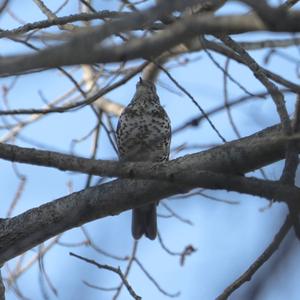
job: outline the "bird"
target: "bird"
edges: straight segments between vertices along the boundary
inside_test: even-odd
[[[136,85],[136,90],[134,95],[128,106],[124,109],[119,118],[116,131],[116,138],[120,161],[131,162],[163,162],[169,159],[171,136],[171,127],[170,120],[166,112],[160,103],[159,97],[157,93],[155,85],[152,81],[140,78]],[[144,235],[151,240],[155,239],[157,235],[157,217],[156,210],[157,202],[134,208],[132,212],[132,235],[134,239],[138,240]]]

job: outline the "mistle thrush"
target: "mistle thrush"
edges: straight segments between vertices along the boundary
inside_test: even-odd
[[[156,162],[160,162],[168,160],[170,150],[171,132],[170,121],[164,109],[160,104],[159,98],[156,92],[155,85],[151,82],[140,78],[136,86],[136,91],[133,98],[129,104],[124,110],[120,116],[116,133],[120,161],[144,162],[147,161]],[[143,234],[150,239],[155,239],[157,234],[156,203],[146,205],[133,209],[132,220],[132,234],[135,239],[139,239]]]

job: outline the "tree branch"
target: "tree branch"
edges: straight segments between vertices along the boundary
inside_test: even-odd
[[[239,16],[235,15],[219,16],[207,15],[193,16],[189,16],[168,26],[160,32],[147,38],[138,38],[130,40],[125,43],[118,46],[101,46],[100,42],[114,34],[130,30],[134,30],[141,26],[149,25],[156,19],[160,17],[162,13],[157,12],[156,7],[141,13],[136,13],[129,18],[122,18],[103,25],[99,27],[95,27],[83,32],[72,34],[70,40],[61,45],[47,48],[35,54],[2,57],[0,61],[0,75],[8,76],[19,73],[38,69],[51,68],[66,65],[117,62],[139,58],[152,58],[181,43],[189,40],[201,34],[211,34],[226,33],[228,34],[267,30],[275,31],[300,32],[300,13],[295,13],[285,16],[285,21],[280,23],[281,26],[267,28],[256,15],[247,15]]]
[[[269,245],[263,252],[247,270],[229,286],[224,290],[222,294],[217,297],[216,300],[225,300],[236,290],[243,284],[247,281],[250,281],[252,277],[256,272],[274,253],[277,249],[292,226],[292,223],[290,217],[287,218],[282,226],[275,236],[273,240]]]
[[[233,141],[202,152],[192,154],[164,163],[138,162],[122,162],[114,161],[89,159],[51,151],[38,150],[30,148],[25,148],[7,144],[0,144],[0,158],[10,161],[56,168],[60,170],[80,172],[99,176],[144,179],[167,179],[174,174],[192,170],[208,170],[216,172],[227,173],[229,169],[233,174],[242,174],[259,168],[284,158],[285,145],[289,139],[299,139],[298,135],[288,137],[281,135],[281,125],[275,125],[245,138]]]
[[[95,261],[84,257],[74,253],[70,252],[69,254],[77,258],[95,266],[100,269],[104,269],[115,273],[119,276],[121,280],[126,287],[129,293],[133,298],[137,300],[141,300],[142,298],[136,294],[136,293],[132,287],[129,283],[125,275],[121,270],[120,267],[116,268],[109,265],[100,264]]]
[[[247,172],[284,157],[285,144],[282,140],[271,138],[278,135],[280,127],[274,126],[249,137],[200,153],[189,155],[164,165],[158,165],[157,169],[146,164],[132,164],[132,171],[128,173],[127,164],[101,161],[94,165],[89,165],[89,160],[81,158],[73,165],[82,170],[93,171],[93,174],[106,173],[118,174],[122,176],[137,175],[143,177],[143,172],[150,178],[159,180],[118,180],[83,190],[61,198],[29,210],[13,218],[0,220],[0,264],[18,255],[57,234],[96,219],[118,214],[123,211],[173,195],[187,192],[194,188],[199,187],[218,189],[225,189],[278,200],[295,201],[300,198],[300,190],[274,181],[267,181],[239,176],[229,175],[233,172],[240,173]],[[254,143],[261,137],[269,137],[272,143]],[[69,163],[75,162],[77,158],[70,156]],[[49,152],[34,153],[38,158],[40,153],[48,154],[53,159]],[[0,145],[3,151],[3,147],[13,147],[8,145]],[[228,173],[227,175],[212,173],[213,172]]]

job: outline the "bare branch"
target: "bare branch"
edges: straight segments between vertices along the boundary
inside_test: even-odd
[[[119,276],[123,283],[126,287],[129,293],[133,298],[137,300],[141,300],[142,298],[136,294],[132,287],[122,272],[120,268],[121,267],[116,268],[109,265],[106,265],[100,264],[95,261],[76,254],[71,252],[69,254],[77,258],[95,266],[100,269],[104,269],[115,273]]]
[[[256,260],[242,275],[223,291],[224,292],[215,299],[218,300],[225,300],[236,290],[242,285],[248,281],[250,281],[252,277],[261,266],[268,261],[268,260],[274,253],[278,248],[281,243],[292,226],[291,219],[288,217],[270,244],[264,251]]]
[[[164,290],[158,283],[154,278],[146,269],[140,261],[136,258],[134,258],[134,260],[144,273],[148,278],[156,287],[162,294],[171,298],[174,298],[180,296],[180,292],[172,293],[170,293]]]
[[[161,15],[161,13],[157,11],[159,6],[142,13],[134,13],[137,15],[114,21],[109,24],[105,24],[100,27],[94,28],[87,32],[77,34],[68,42],[62,45],[49,48],[39,52],[38,54],[32,54],[10,57],[2,57],[0,61],[0,74],[5,76],[36,69],[51,68],[64,65],[85,64],[112,62],[131,60],[137,58],[154,57],[159,55],[165,51],[200,34],[235,33],[239,33],[249,31],[265,30],[266,28],[259,19],[253,15],[239,16],[190,16],[170,25],[164,30],[148,38],[136,39],[129,41],[122,45],[110,47],[96,45],[109,36],[119,32],[134,29],[139,25],[144,24],[148,24]],[[270,29],[276,31],[287,31],[296,32],[300,31],[300,25],[298,21],[298,14],[293,14],[285,17],[285,22],[280,23],[281,27],[271,27]],[[76,55],[73,54],[76,48]]]
[[[261,167],[261,163],[279,156],[284,155],[284,144],[272,145],[260,144],[260,147],[248,148],[249,154],[240,148],[235,154],[229,157],[228,165],[223,159],[234,149],[225,145],[211,150],[170,162],[169,169],[162,168],[161,170],[147,167],[150,171],[146,172],[146,168],[141,168],[141,177],[146,176],[156,180],[151,181],[139,180],[117,180],[87,189],[53,201],[28,211],[11,219],[2,219],[0,223],[0,262],[4,262],[49,238],[69,229],[90,221],[110,215],[115,215],[125,210],[148,203],[158,201],[163,198],[180,193],[185,193],[196,187],[216,189],[224,189],[277,200],[297,203],[297,200],[300,196],[299,188],[282,184],[277,181],[270,181],[231,175],[234,166],[238,169],[245,168],[245,161],[248,161],[249,170],[243,169],[244,172]],[[253,138],[243,139],[238,143],[253,142]],[[209,170],[217,172],[222,172],[228,174],[214,173],[200,170]],[[118,170],[123,164],[115,163]],[[180,167],[186,166],[186,171]],[[170,173],[165,171],[174,169]],[[271,133],[270,129],[265,132]]]

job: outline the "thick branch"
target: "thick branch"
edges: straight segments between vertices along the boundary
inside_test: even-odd
[[[285,145],[287,141],[287,137],[281,135],[280,130],[281,126],[277,125],[269,128],[245,138],[227,143],[223,145],[201,152],[189,155],[164,163],[138,163],[98,160],[88,159],[60,153],[19,147],[14,145],[0,144],[0,158],[11,161],[56,168],[62,170],[74,171],[84,173],[101,176],[112,177],[150,179],[167,179],[172,175],[191,170],[208,170],[216,172],[237,174],[246,173],[264,166],[284,158]]]
[[[299,188],[291,187],[275,182],[261,180],[206,172],[200,170],[207,170],[220,173],[247,172],[282,158],[284,154],[284,141],[273,137],[278,136],[280,127],[274,126],[252,136],[200,153],[187,156],[171,162],[167,165],[159,166],[147,172],[143,164],[137,165],[128,173],[128,165],[124,165],[117,162],[107,162],[99,161],[98,167],[94,160],[94,165],[89,165],[89,160],[81,159],[73,165],[82,171],[91,168],[93,174],[112,173],[122,175],[142,175],[144,171],[151,178],[161,178],[165,181],[129,180],[118,180],[78,192],[35,208],[13,218],[0,220],[0,264],[18,255],[57,234],[93,220],[111,215],[115,215],[125,210],[150,202],[157,201],[168,196],[187,192],[196,187],[231,190],[278,200],[293,201],[300,197]],[[271,143],[254,143],[261,137],[270,138]],[[74,163],[77,158],[73,157],[68,163]],[[50,154],[49,161],[54,158]],[[12,152],[16,158],[18,154]]]
[[[194,16],[190,16],[172,24],[162,31],[147,38],[134,39],[118,46],[101,46],[99,43],[106,38],[114,34],[128,30],[133,30],[141,26],[149,24],[162,14],[153,9],[148,11],[152,13],[147,16],[145,13],[134,15],[129,18],[123,18],[101,26],[94,28],[87,32],[74,34],[72,39],[64,44],[46,49],[34,54],[6,57],[2,57],[0,61],[0,75],[6,76],[35,69],[46,68],[52,68],[65,65],[117,62],[139,58],[152,58],[159,55],[165,51],[200,34],[237,33],[266,30],[277,31],[300,32],[300,13],[294,13],[285,17],[285,22],[280,22],[281,26],[267,28],[256,15],[247,15],[239,16],[235,15],[221,16],[206,15]]]
[[[240,176],[217,174],[209,172],[201,172],[195,173],[191,170],[193,175],[186,179],[184,175],[178,178],[177,182],[163,181],[129,180],[128,179],[118,180],[98,186],[89,188],[32,209],[22,214],[10,219],[2,219],[0,222],[0,264],[20,254],[46,240],[60,233],[88,222],[94,220],[108,216],[118,214],[123,211],[151,202],[158,201],[163,198],[173,195],[187,192],[192,189],[198,187],[217,189],[225,189],[278,200],[283,199],[290,202],[299,199],[300,195],[300,189],[276,182],[261,180],[253,178],[247,178]]]

